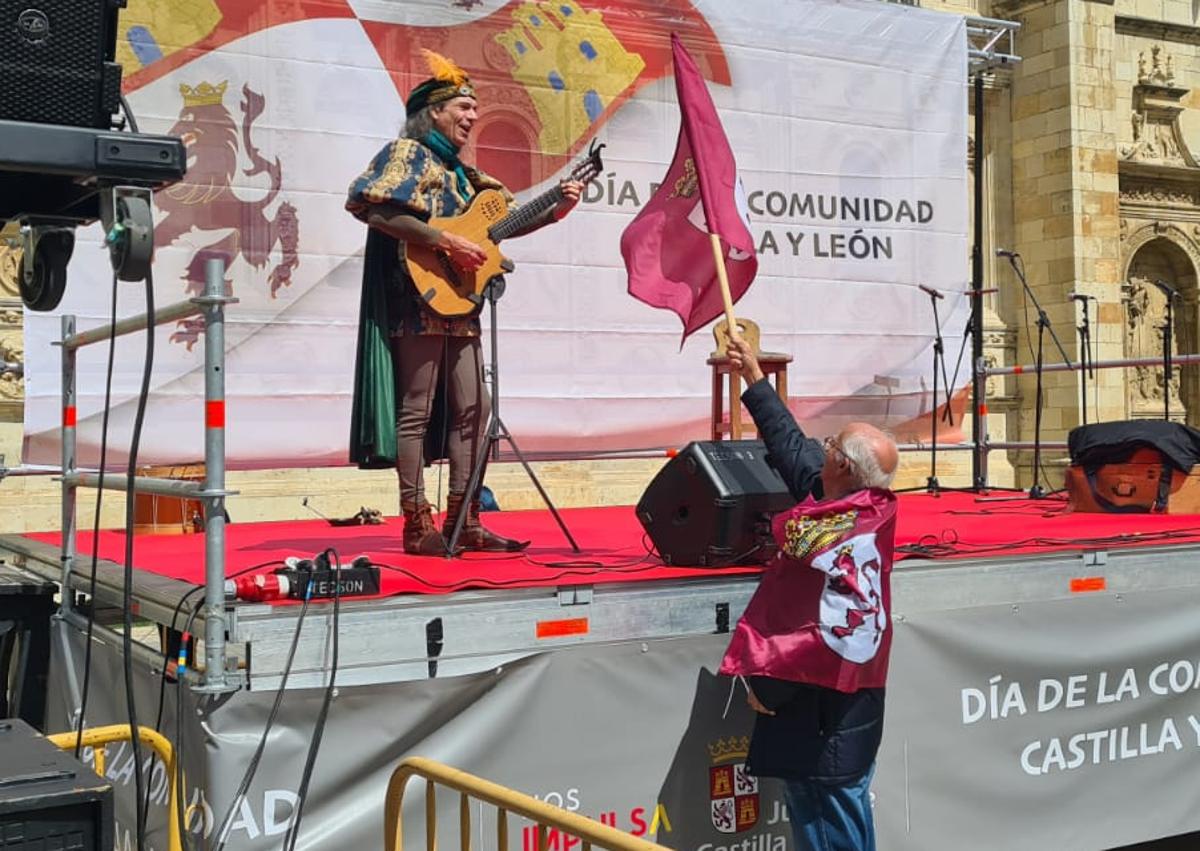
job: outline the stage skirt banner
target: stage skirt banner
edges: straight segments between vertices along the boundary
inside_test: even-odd
[[[920,851],[1005,851],[1016,848],[1109,848],[1200,829],[1194,777],[1200,746],[1197,590],[1188,588],[1076,597],[942,611],[912,611],[899,592],[884,736],[872,796],[880,848]],[[792,845],[779,785],[743,771],[753,719],[741,685],[714,672],[730,636],[707,636],[560,647],[468,676],[440,677],[432,660],[430,679],[340,687],[331,705],[302,816],[298,846],[313,851],[383,848],[384,793],[391,772],[406,755],[432,758],[681,851],[784,851]],[[276,850],[296,816],[300,779],[324,696],[323,688],[287,691],[261,761],[244,798],[235,800],[276,699],[271,690],[212,697],[183,692],[183,713],[176,713],[177,688],[167,688],[162,731],[175,742],[181,719],[190,829],[197,847],[214,848],[222,835],[230,851]],[[94,646],[89,724],[118,723],[125,719],[118,648],[104,640]],[[69,666],[81,681],[82,634],[60,621],[65,640],[55,640],[49,728],[68,729],[71,712]],[[112,746],[106,771],[117,790],[117,848],[132,848],[133,763],[127,746]],[[135,666],[139,713],[147,724],[157,715],[161,682],[151,666]],[[422,784],[414,781],[405,808],[406,846],[425,847]],[[472,847],[487,851],[497,848],[494,810],[472,803]],[[458,846],[458,797],[447,793],[439,808],[441,846]],[[161,831],[166,788],[161,769],[146,765],[153,831]],[[513,816],[509,848],[538,851],[532,825]],[[330,641],[329,619],[305,624],[305,640]],[[551,851],[580,851],[579,841],[554,833],[548,843]],[[161,833],[153,833],[150,848],[165,848]]]
[[[155,300],[161,307],[199,293],[206,258],[226,258],[230,293],[239,300],[226,314],[228,454],[234,467],[337,464],[346,462],[364,227],[342,209],[348,184],[404,123],[403,96],[426,74],[419,47],[450,55],[471,74],[480,97],[480,120],[463,158],[497,175],[524,200],[553,186],[595,137],[606,143],[605,169],[567,220],[503,246],[516,265],[498,307],[499,364],[506,425],[526,451],[564,454],[675,446],[708,433],[711,335],[702,329],[680,346],[678,317],[629,297],[619,238],[666,174],[680,129],[669,38],[677,33],[706,80],[739,167],[760,267],[736,312],[762,326],[764,348],[793,355],[789,384],[794,409],[818,434],[862,418],[915,437],[929,418],[934,314],[922,284],[947,294],[937,307],[951,362],[959,350],[968,314],[966,38],[958,16],[875,2],[816,0],[557,0],[551,3],[490,0],[314,0],[265,6],[256,0],[134,0],[120,17],[119,48],[129,100],[143,132],[176,134],[189,145],[189,176],[156,196]],[[26,462],[57,462],[60,424],[60,314],[75,314],[83,330],[104,322],[110,311],[112,280],[98,225],[80,231],[64,302],[54,314],[26,312]],[[203,348],[200,322],[191,320],[160,327],[141,458],[150,463],[200,458],[203,450]],[[128,443],[146,344],[137,334],[116,346],[110,457],[118,461]],[[80,352],[77,416],[81,464],[94,463],[98,454],[106,353],[102,344]],[[145,309],[141,285],[120,283],[117,312],[129,316]],[[953,374],[960,389],[967,384],[967,362]]]

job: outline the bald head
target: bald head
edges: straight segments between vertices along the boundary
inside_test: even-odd
[[[838,497],[853,491],[871,487],[886,488],[890,486],[898,465],[898,451],[894,440],[886,433],[867,423],[854,422],[847,425],[836,438],[837,452],[831,453],[832,457],[827,457],[822,477],[826,497]]]

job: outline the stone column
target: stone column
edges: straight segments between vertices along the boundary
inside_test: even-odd
[[[1006,261],[997,262],[995,248],[1013,246],[1013,138],[1011,121],[1011,73],[999,72],[985,82],[984,100],[985,122],[983,234],[984,274],[983,287],[998,288],[1002,279],[1012,275]],[[990,442],[1004,442],[1016,433],[1015,422],[1011,422],[1019,408],[1019,399],[1015,394],[1015,380],[1003,377],[992,377],[986,382],[985,399],[988,411],[986,433]],[[983,295],[984,362],[990,367],[1016,364],[1015,332],[1001,315],[999,294]],[[987,478],[990,485],[1011,486],[1015,481],[1015,473],[1007,453],[993,451],[988,458]]]
[[[1115,89],[1112,82],[1114,14],[1111,4],[1089,0],[1059,0],[1047,3],[1007,4],[1007,14],[1022,22],[1016,48],[1024,60],[1013,73],[1013,177],[1015,246],[1024,258],[1028,280],[1072,362],[1078,361],[1077,306],[1067,298],[1070,292],[1088,293],[1099,298],[1101,327],[1094,330],[1102,358],[1115,356],[1121,342],[1112,321],[1120,312],[1120,267]],[[1081,419],[1078,373],[1051,373],[1045,376],[1042,441],[1061,441]],[[1030,302],[1026,321],[1025,297],[1015,275],[999,276],[1002,288],[1001,313],[1017,333],[1017,361],[1032,363],[1037,343],[1036,311]],[[1035,381],[1031,374],[1017,382],[1022,405],[1017,417],[1019,440],[1034,439]],[[1047,486],[1059,487],[1063,476],[1052,468],[1063,463],[1064,453],[1042,453]],[[1098,373],[1105,399],[1121,382],[1119,372]],[[1048,332],[1043,341],[1045,362],[1059,362],[1063,359]],[[1022,484],[1030,484],[1032,453],[1021,453],[1017,460],[1023,475]],[[1106,408],[1101,418],[1120,418]]]
[[[0,239],[0,362],[23,364],[24,357],[22,335],[22,307],[17,284],[17,271],[20,252]],[[21,424],[23,415],[24,380],[13,373],[5,372],[0,365],[0,424]],[[0,436],[0,453],[8,454],[8,463],[15,463],[15,456],[4,439]]]

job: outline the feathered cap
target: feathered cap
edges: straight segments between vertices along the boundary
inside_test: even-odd
[[[418,84],[410,93],[405,104],[407,113],[411,115],[428,106],[443,102],[459,96],[475,97],[475,91],[465,71],[448,58],[427,49],[422,49],[422,54],[430,69],[432,77]]]

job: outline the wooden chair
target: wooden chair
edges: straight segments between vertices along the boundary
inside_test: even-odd
[[[740,373],[730,367],[731,362],[726,353],[729,340],[728,321],[722,320],[713,329],[717,349],[708,358],[707,363],[712,369],[712,417],[711,422],[712,440],[722,440],[727,433],[732,440],[741,439],[744,430],[756,431],[753,420],[743,418],[740,396],[742,391]],[[741,335],[756,353],[763,373],[769,379],[773,376],[777,393],[786,404],[788,396],[787,385],[787,366],[792,360],[791,356],[783,353],[763,352],[760,347],[760,330],[756,322],[738,317],[736,321]],[[729,420],[725,423],[725,376],[728,376],[729,410]]]

